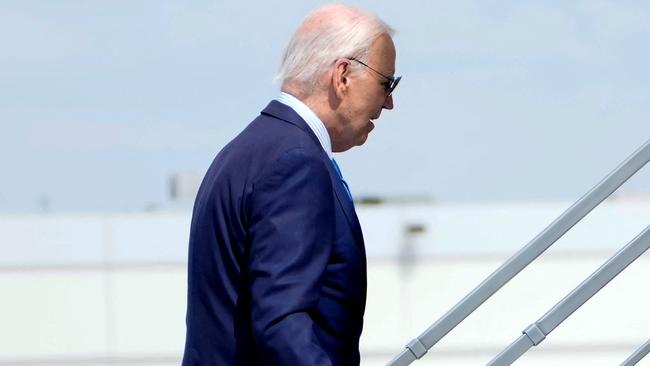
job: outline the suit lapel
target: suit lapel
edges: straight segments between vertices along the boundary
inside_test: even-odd
[[[334,171],[334,167],[330,164],[329,170],[335,195],[350,226],[357,243],[365,254],[365,251],[363,237],[359,221],[353,204],[344,185],[337,172]]]
[[[327,161],[334,192],[338,202],[351,228],[357,243],[365,254],[363,237],[359,221],[353,204],[337,172],[336,172],[325,151],[323,151],[323,158]],[[302,130],[311,137],[315,144],[320,146],[320,142],[314,133],[304,120],[291,108],[280,102],[273,100],[268,105],[262,112],[262,114],[283,120],[296,126]]]

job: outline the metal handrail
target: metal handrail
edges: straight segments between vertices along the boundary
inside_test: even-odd
[[[650,353],[650,338],[647,342],[640,347],[621,364],[621,366],[634,366],[640,361],[649,353]]]
[[[405,366],[422,357],[432,347],[497,291],[546,250],[570,229],[632,176],[650,160],[650,140],[648,140],[601,181],[571,206],[539,234],[510,258],[451,309],[419,336],[407,344],[406,349],[389,362],[387,366]]]
[[[510,365],[531,348],[539,344],[560,324],[606,285],[629,265],[650,248],[650,226],[648,226],[628,244],[620,250],[598,269],[536,322],[526,328],[518,338],[486,365],[490,366],[505,366]]]

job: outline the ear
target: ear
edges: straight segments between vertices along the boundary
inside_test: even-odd
[[[337,60],[334,66],[332,73],[332,84],[333,90],[339,99],[341,99],[347,94],[351,79],[350,78],[351,71],[350,68],[350,60],[342,58]]]

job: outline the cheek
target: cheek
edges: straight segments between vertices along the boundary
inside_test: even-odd
[[[386,99],[386,96],[382,89],[378,92],[373,94],[373,95],[368,97],[367,102],[368,109],[370,110],[373,115],[377,113],[377,111],[381,110],[384,103]]]
[[[349,104],[345,110],[345,114],[347,122],[352,125],[357,124],[359,119],[363,117],[364,111],[363,104],[358,100],[354,103]]]
[[[383,95],[378,95],[369,91],[356,95],[350,99],[350,103],[346,105],[344,112],[348,122],[355,126],[356,129],[361,128],[365,129],[369,119],[376,118],[379,110],[380,112],[384,99]]]
[[[366,120],[372,117],[377,111],[377,107],[376,98],[374,98],[374,95],[367,95],[362,98],[360,98],[356,106],[357,118]]]

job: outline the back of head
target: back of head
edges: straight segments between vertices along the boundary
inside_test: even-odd
[[[393,30],[379,18],[363,10],[350,6],[337,4],[320,7],[306,17],[294,34],[283,56],[277,77],[283,85],[291,84],[305,94],[309,95],[318,87],[319,79],[334,63],[338,58],[347,57],[365,60],[374,40],[382,34],[393,35]]]

